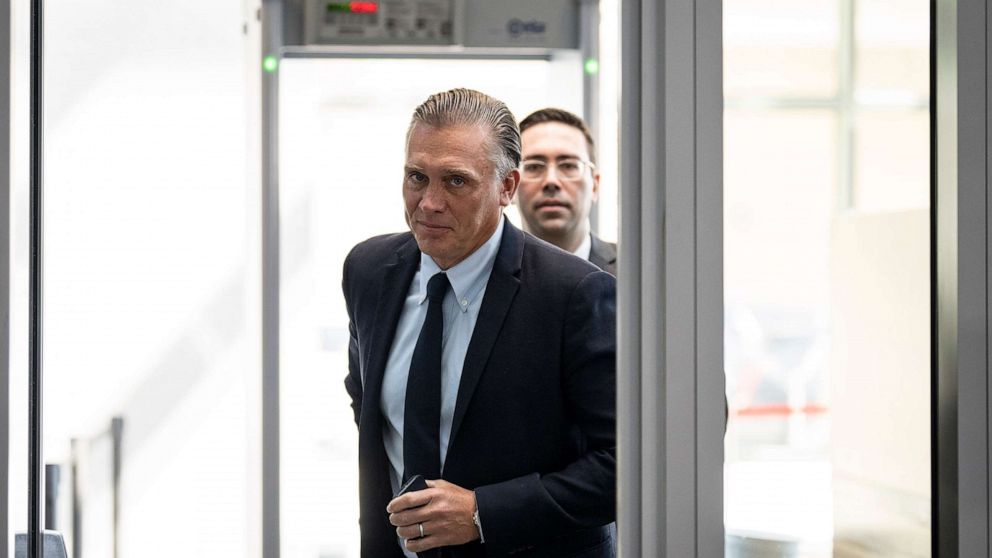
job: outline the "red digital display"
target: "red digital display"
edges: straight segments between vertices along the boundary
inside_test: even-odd
[[[353,1],[355,2],[350,2],[349,6],[352,13],[378,13],[378,2],[360,1]]]

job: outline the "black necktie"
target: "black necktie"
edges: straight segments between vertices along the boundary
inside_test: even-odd
[[[450,283],[444,272],[433,275],[428,284],[427,293],[429,301],[427,315],[417,341],[411,361],[406,393],[404,420],[404,481],[417,473],[428,479],[440,479],[440,429],[443,320],[442,304]]]

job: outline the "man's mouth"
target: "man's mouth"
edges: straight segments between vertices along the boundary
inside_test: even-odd
[[[417,221],[417,224],[426,229],[430,231],[441,231],[446,229],[450,229],[450,227],[438,224],[433,224],[421,221]]]
[[[546,200],[536,204],[535,208],[539,212],[557,213],[558,212],[570,210],[570,205],[565,202],[556,200]]]

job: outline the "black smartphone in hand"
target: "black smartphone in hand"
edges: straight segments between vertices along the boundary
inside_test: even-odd
[[[394,498],[412,492],[423,490],[428,488],[425,480],[423,476],[418,474],[419,475],[414,475],[402,486],[394,497]]]
[[[423,490],[429,488],[423,476],[418,474],[419,475],[414,475],[402,486],[394,497],[398,497],[408,493]],[[440,553],[439,549],[431,549],[417,553],[419,558],[440,558]]]

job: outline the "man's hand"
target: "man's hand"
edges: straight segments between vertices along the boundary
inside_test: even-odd
[[[419,552],[438,547],[464,544],[480,538],[479,532],[473,521],[476,504],[474,492],[442,480],[427,480],[428,489],[413,492],[397,497],[388,504],[387,510],[391,524],[397,527],[396,532],[405,542],[406,548],[412,552]],[[423,528],[423,538],[421,538],[421,524]]]

